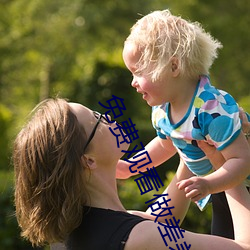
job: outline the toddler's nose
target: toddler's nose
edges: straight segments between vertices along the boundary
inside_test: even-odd
[[[135,88],[139,85],[138,84],[137,82],[133,77],[132,83],[131,81],[131,86]]]

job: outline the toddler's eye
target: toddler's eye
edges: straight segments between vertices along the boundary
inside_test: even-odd
[[[135,71],[133,75],[138,77],[142,76],[142,72],[140,71],[136,71],[136,73]]]

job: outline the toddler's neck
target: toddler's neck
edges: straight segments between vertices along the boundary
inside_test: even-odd
[[[171,121],[172,124],[175,124],[182,120],[188,111],[194,96],[198,82],[198,80],[191,80],[189,81],[183,81],[182,87],[182,91],[179,91],[178,94],[174,100],[175,101],[170,102],[169,111],[169,117]]]

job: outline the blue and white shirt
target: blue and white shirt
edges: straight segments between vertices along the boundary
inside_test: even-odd
[[[169,112],[170,104],[168,103],[158,106],[154,106],[152,109],[152,123],[157,132],[158,136],[163,139],[171,138],[180,156],[184,161],[189,169],[196,175],[200,176],[208,174],[212,169],[212,165],[202,150],[197,145],[197,140],[205,140],[216,147],[218,150],[222,150],[232,143],[238,136],[241,130],[241,122],[239,116],[239,110],[237,104],[231,95],[224,91],[217,89],[210,84],[210,80],[208,76],[201,76],[196,88],[192,101],[186,114],[181,121],[176,124],[171,124],[169,117]]]

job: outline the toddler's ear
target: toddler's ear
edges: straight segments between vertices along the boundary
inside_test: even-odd
[[[176,64],[174,63],[172,63],[172,72],[175,72],[177,69],[178,68]]]
[[[179,60],[175,57],[174,56],[171,60],[171,69],[173,73],[173,76],[178,76],[180,72],[179,67]]]

